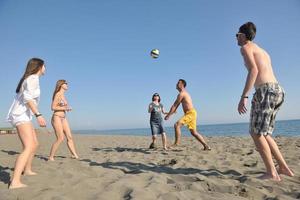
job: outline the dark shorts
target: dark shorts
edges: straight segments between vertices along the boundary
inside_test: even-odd
[[[150,120],[150,124],[152,135],[155,135],[164,133],[165,131],[162,123],[158,122],[151,122]]]
[[[253,95],[250,118],[250,134],[267,135],[271,135],[273,132],[275,124],[275,118],[277,113],[281,106],[284,101],[284,96],[285,94],[283,88],[277,83],[265,83],[258,87]]]

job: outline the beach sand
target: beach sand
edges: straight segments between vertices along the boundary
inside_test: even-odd
[[[71,159],[65,143],[60,146],[55,162],[47,162],[47,157],[52,143],[55,139],[54,134],[38,133],[40,145],[33,163],[33,169],[39,174],[31,177],[27,176],[22,177],[22,181],[30,187],[12,190],[7,189],[16,157],[21,150],[21,143],[16,135],[0,135],[0,200],[68,200],[99,199],[116,200],[120,199],[125,200],[135,199],[140,200],[191,200],[206,200],[264,199],[300,199],[300,137],[275,137],[288,164],[295,171],[295,177],[282,176],[283,182],[263,181],[256,178],[264,172],[264,166],[258,152],[255,151],[253,142],[250,137],[206,137],[213,150],[204,152],[201,145],[191,137],[183,137],[182,146],[168,151],[163,151],[161,147],[161,139],[158,140],[158,149],[149,151],[148,147],[151,141],[151,137],[129,136],[99,136],[73,135],[80,159],[78,160]]]

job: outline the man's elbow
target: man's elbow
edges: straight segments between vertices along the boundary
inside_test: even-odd
[[[250,71],[250,73],[251,75],[256,77],[258,74],[258,69],[256,68],[252,68]]]

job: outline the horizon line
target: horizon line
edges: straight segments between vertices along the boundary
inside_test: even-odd
[[[137,128],[125,128],[109,129],[93,129],[95,128],[91,129],[72,129],[72,131],[106,131],[123,130],[134,130],[143,129],[147,129],[149,128],[150,130],[150,127],[141,127]],[[197,126],[201,126],[218,125],[223,125],[240,124],[246,124],[250,122],[234,122],[232,123],[218,123],[212,124],[214,123],[210,124],[197,124]],[[290,119],[276,120],[276,122],[285,121],[296,121],[300,120],[300,118],[296,118],[298,119]],[[165,128],[174,128],[171,126],[165,126]]]

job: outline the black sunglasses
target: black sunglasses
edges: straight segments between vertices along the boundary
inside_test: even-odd
[[[236,38],[240,35],[245,34],[243,33],[237,33],[235,34]]]

